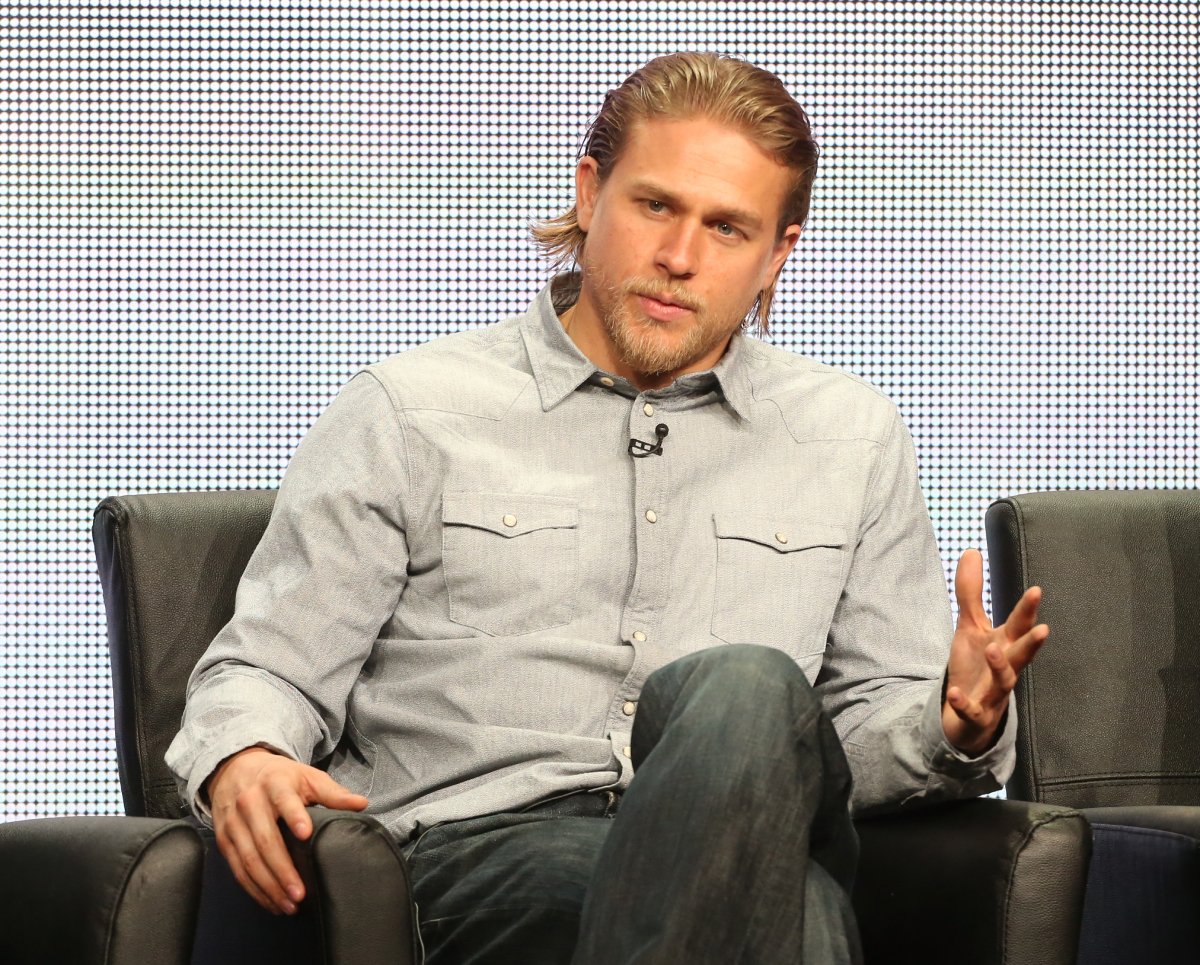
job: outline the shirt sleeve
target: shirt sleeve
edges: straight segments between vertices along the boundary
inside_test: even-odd
[[[402,507],[409,476],[402,427],[385,389],[371,373],[363,372],[349,382],[304,438],[285,472],[267,528],[237,587],[234,616],[215,638],[190,677],[182,728],[167,751],[166,760],[194,814],[209,816],[200,792],[206,779],[224,758],[248,746],[264,746],[309,764],[332,753],[345,726],[347,698],[383,626],[394,612],[405,585],[408,556]]]
[[[931,522],[919,485],[913,442],[898,413],[893,409],[892,424],[880,449],[865,503],[847,581],[832,624],[826,656],[816,686],[842,740],[855,782],[851,808],[860,815],[918,803],[974,796],[1000,788],[1014,767],[1016,711],[1012,697],[998,742],[978,757],[969,757],[948,744],[941,723],[942,688],[952,631],[947,589]]]

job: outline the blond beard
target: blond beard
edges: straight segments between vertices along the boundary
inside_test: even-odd
[[[702,300],[682,287],[649,279],[631,278],[620,284],[610,284],[594,269],[583,267],[584,274],[593,284],[599,317],[619,360],[639,375],[658,376],[683,369],[704,356],[728,338],[738,328],[733,319],[718,320],[708,312]],[[682,338],[672,342],[656,338],[656,329],[665,326],[636,312],[629,304],[629,295],[665,296],[690,309],[696,318]],[[750,308],[737,319],[742,327]]]

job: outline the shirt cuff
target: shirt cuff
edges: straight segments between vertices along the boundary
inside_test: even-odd
[[[253,673],[231,673],[208,688],[202,686],[189,701],[183,727],[166,752],[165,761],[175,776],[181,795],[196,817],[211,825],[211,810],[202,792],[206,781],[226,758],[249,747],[259,746],[304,763],[316,742],[286,694],[273,684]]]

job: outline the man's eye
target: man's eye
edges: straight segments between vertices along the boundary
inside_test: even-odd
[[[664,211],[666,206],[663,202],[651,199],[646,202],[648,208],[651,212],[658,213]]]
[[[736,229],[728,223],[723,222],[721,223],[717,223],[716,228],[717,232],[722,235],[728,237],[732,237],[736,235]]]

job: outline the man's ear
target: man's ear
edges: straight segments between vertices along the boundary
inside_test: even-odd
[[[576,215],[580,230],[586,233],[589,229],[599,190],[599,179],[598,164],[593,157],[585,155],[579,160],[576,171]]]
[[[768,288],[778,277],[783,265],[798,241],[802,230],[800,225],[793,224],[787,227],[780,238],[775,244],[761,288]]]

